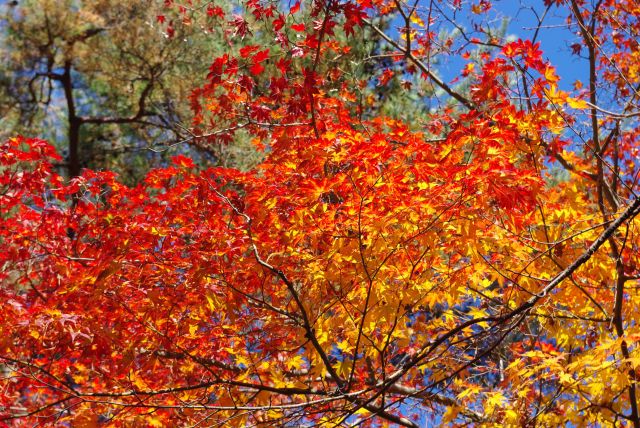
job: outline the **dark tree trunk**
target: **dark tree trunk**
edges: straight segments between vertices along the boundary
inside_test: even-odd
[[[76,115],[75,102],[73,94],[73,84],[71,76],[71,61],[66,61],[64,71],[60,80],[62,84],[67,105],[68,121],[68,158],[67,167],[69,178],[77,177],[80,173],[80,158],[79,160],[80,129],[82,122],[81,118]]]

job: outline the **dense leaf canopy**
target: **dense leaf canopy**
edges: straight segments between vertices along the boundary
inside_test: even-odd
[[[636,287],[640,277],[637,180],[640,9],[634,1],[545,1],[541,9],[565,16],[576,38],[575,54],[584,57],[588,80],[567,90],[535,39],[544,28],[542,17],[532,40],[500,38],[490,25],[493,11],[490,1],[353,1],[273,2],[250,0],[229,14],[214,3],[166,1],[166,12],[185,19],[156,18],[170,37],[180,25],[222,25],[229,40],[229,51],[212,59],[206,82],[189,97],[195,117],[189,142],[200,147],[225,146],[242,131],[265,159],[251,170],[200,166],[180,154],[165,168],[151,170],[137,186],[125,186],[112,171],[86,171],[69,181],[54,172],[59,156],[45,141],[15,136],[0,145],[0,298],[5,304],[0,330],[0,418],[9,425],[128,426],[468,426],[598,426],[619,424],[640,427],[637,392],[640,298]],[[383,40],[364,60],[350,44],[366,31]],[[433,67],[447,55],[463,62],[459,78],[445,78]],[[383,96],[402,97],[420,108],[414,112],[390,111]]]

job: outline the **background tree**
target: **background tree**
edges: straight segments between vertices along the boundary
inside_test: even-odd
[[[188,128],[192,115],[189,106],[189,95],[192,88],[204,79],[207,67],[202,58],[222,49],[225,43],[222,33],[190,22],[187,16],[168,16],[163,28],[156,17],[163,12],[162,2],[135,1],[131,2],[105,1],[62,2],[43,0],[9,3],[4,5],[3,38],[4,57],[9,59],[3,65],[3,126],[5,133],[20,132],[46,137],[59,143],[65,154],[64,165],[69,176],[77,176],[83,167],[115,169],[132,181],[140,179],[149,168],[162,162],[163,155],[146,149],[161,150],[190,136],[183,128]],[[250,151],[235,146],[243,155],[236,158],[237,163],[251,165]],[[173,26],[166,27],[172,19],[181,20]]]

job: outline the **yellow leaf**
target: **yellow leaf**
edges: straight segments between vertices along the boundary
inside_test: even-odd
[[[411,15],[410,20],[413,24],[418,25],[416,26],[424,27],[425,25],[421,18],[418,16],[419,15],[415,13]]]
[[[570,107],[571,107],[575,109],[584,109],[588,108],[588,106],[587,102],[583,100],[570,97],[566,97],[568,98],[566,100]]]
[[[154,427],[161,427],[165,426],[163,421],[160,419],[156,417],[152,417],[148,419],[149,426],[150,425]]]
[[[151,233],[154,235],[161,236],[166,236],[166,233],[163,233],[159,231],[156,227],[152,227],[151,229]]]
[[[472,397],[472,396],[477,394],[480,390],[480,387],[475,385],[468,385],[465,390],[458,394],[457,399],[462,399],[468,396]]]
[[[189,332],[190,336],[194,336],[198,329],[198,325],[197,324],[193,324],[189,326]]]
[[[214,312],[216,307],[216,301],[215,301],[213,296],[209,293],[205,296],[206,298],[208,303],[211,311]]]
[[[291,359],[287,362],[287,367],[291,370],[298,370],[302,368],[304,366],[305,362],[302,356],[301,355],[297,355]]]
[[[506,397],[500,392],[493,392],[491,393],[487,393],[487,399],[485,403],[485,414],[492,414],[495,409],[503,406],[506,401]]]
[[[139,390],[143,390],[147,389],[147,385],[145,381],[135,373],[136,372],[131,371],[129,376],[130,380],[135,387]]]
[[[567,93],[563,91],[559,90],[558,91],[557,85],[553,84],[552,84],[548,90],[545,90],[545,93],[548,99],[551,103],[556,103],[554,104],[562,103],[566,100],[567,96]]]
[[[505,422],[516,425],[519,420],[519,417],[517,412],[511,409],[505,411]]]
[[[351,371],[352,366],[352,362],[350,361],[345,360],[338,362],[338,363],[335,368],[339,376],[345,377],[349,375]]]
[[[555,72],[555,68],[551,66],[546,67],[544,75],[547,81],[553,84],[557,82],[559,79]]]
[[[352,347],[347,340],[343,340],[337,344],[337,347],[343,352],[349,352],[349,351]]]

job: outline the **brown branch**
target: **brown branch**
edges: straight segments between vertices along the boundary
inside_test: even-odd
[[[164,350],[158,350],[154,351],[147,352],[144,354],[149,354],[154,356],[158,358],[178,360],[191,359],[200,364],[204,366],[212,366],[220,369],[229,371],[237,373],[241,373],[243,370],[235,366],[220,361],[202,357],[197,356],[185,355],[184,353],[172,351]]]
[[[154,85],[155,77],[150,78],[152,79],[148,79],[147,83],[141,93],[137,103],[137,111],[133,114],[129,116],[113,116],[97,117],[93,116],[81,117],[79,119],[81,123],[102,124],[124,124],[137,122],[146,116],[151,115],[146,109],[146,104]]]
[[[368,19],[363,19],[363,22],[369,26],[380,36],[387,42],[402,53],[438,86],[453,98],[463,104],[467,109],[471,110],[475,109],[474,103],[470,100],[454,90],[441,79],[432,72],[427,65],[420,60],[412,53],[403,47],[390,37],[382,30]]]
[[[444,406],[455,407],[460,407],[460,404],[453,398],[440,394],[429,393],[429,392],[409,387],[399,384],[393,384],[388,388],[388,392],[414,398],[423,398],[427,401],[431,401]],[[469,409],[463,409],[461,411],[462,415],[474,422],[483,422],[484,420],[482,415]]]

